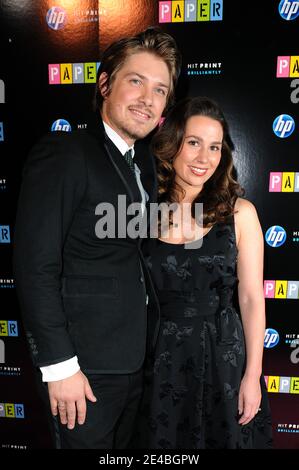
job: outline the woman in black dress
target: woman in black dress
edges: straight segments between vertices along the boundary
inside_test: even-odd
[[[169,225],[160,220],[159,238],[147,240],[147,261],[160,303],[161,311],[160,329],[154,354],[150,359],[145,376],[145,389],[138,422],[136,427],[138,447],[150,449],[247,449],[272,447],[271,420],[266,388],[262,373],[262,362],[265,321],[265,306],[263,290],[263,235],[254,205],[242,197],[243,191],[233,177],[232,145],[229,137],[227,123],[218,105],[209,99],[197,97],[184,99],[174,107],[155,136],[153,146],[158,162],[158,169],[160,202],[178,203]],[[201,233],[196,215],[199,202],[203,204],[203,227]],[[234,293],[238,294],[238,309],[234,304]]]

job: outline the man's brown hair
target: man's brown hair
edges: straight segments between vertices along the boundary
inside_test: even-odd
[[[101,84],[101,89],[106,88],[106,93],[109,94],[113,82],[117,73],[123,66],[127,58],[136,53],[144,52],[148,52],[163,60],[167,66],[170,74],[170,87],[167,98],[167,107],[173,104],[174,100],[174,90],[180,73],[181,65],[181,56],[176,43],[173,37],[163,31],[158,27],[149,27],[144,31],[132,37],[123,38],[115,42],[108,47],[103,54],[97,75],[97,84],[95,98],[95,106],[96,110],[101,111],[103,102],[103,97],[100,89],[99,80],[100,75],[104,72],[108,75],[105,82]]]

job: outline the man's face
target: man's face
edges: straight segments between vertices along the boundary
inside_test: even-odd
[[[138,139],[142,139],[152,131],[157,125],[164,109],[166,105],[170,84],[170,73],[164,61],[156,56],[148,52],[139,52],[127,58],[121,69],[117,73],[110,89],[110,93],[106,95],[104,88],[101,91],[104,97],[102,109],[102,119],[121,136],[130,146]],[[99,81],[100,87],[106,77],[105,73],[100,75]]]

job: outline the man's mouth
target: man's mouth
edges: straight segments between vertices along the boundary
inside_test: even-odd
[[[141,110],[137,108],[129,108],[130,112],[139,119],[147,121],[151,119],[152,118],[152,114]]]

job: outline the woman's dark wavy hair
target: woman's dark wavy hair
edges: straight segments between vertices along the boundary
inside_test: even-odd
[[[159,190],[159,202],[173,203],[178,202],[184,194],[184,190],[175,182],[175,171],[173,167],[173,162],[183,145],[186,125],[189,118],[193,116],[206,116],[219,122],[223,130],[223,140],[220,163],[215,172],[204,185],[201,191],[192,203],[192,215],[195,216],[195,202],[203,203],[203,227],[211,226],[218,222],[227,222],[234,212],[234,205],[237,197],[244,195],[244,190],[233,177],[233,161],[232,156],[233,144],[229,135],[228,125],[222,111],[216,102],[206,97],[189,97],[180,101],[171,109],[163,123],[153,138],[152,145],[153,152],[157,159]]]

